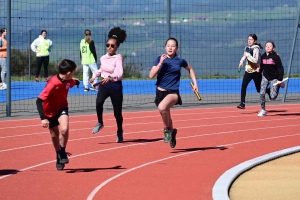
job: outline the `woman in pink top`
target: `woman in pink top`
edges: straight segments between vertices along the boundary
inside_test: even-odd
[[[123,142],[123,130],[122,126],[123,122],[122,110],[123,96],[122,78],[123,74],[123,59],[121,54],[116,54],[120,44],[124,42],[127,36],[126,31],[121,29],[118,27],[113,27],[108,34],[108,39],[106,43],[107,50],[107,54],[103,55],[100,59],[101,64],[100,69],[95,72],[90,80],[90,83],[93,83],[94,79],[100,76],[103,78],[102,83],[99,87],[96,102],[96,107],[98,122],[92,131],[93,134],[97,134],[104,127],[103,118],[103,105],[106,99],[110,96],[113,107],[115,119],[117,124],[117,142]]]

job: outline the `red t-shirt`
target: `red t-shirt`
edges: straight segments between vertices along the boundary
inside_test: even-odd
[[[69,88],[72,88],[76,83],[76,81],[72,79],[70,80],[61,80],[58,76],[53,76],[48,82],[46,86],[39,96],[38,98],[39,98],[44,101],[43,104],[43,108],[45,116],[50,118],[56,116],[59,112],[60,111],[65,108],[68,108],[68,103],[67,99]]]

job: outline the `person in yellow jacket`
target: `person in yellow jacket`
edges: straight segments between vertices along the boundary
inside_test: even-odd
[[[52,42],[51,40],[46,38],[47,36],[47,32],[46,30],[42,30],[41,33],[37,39],[35,39],[31,45],[31,50],[36,53],[36,57],[37,67],[35,81],[38,82],[39,82],[39,75],[42,65],[44,65],[44,77],[47,83],[48,79],[48,73],[49,55],[50,54],[52,47]]]
[[[85,37],[81,40],[80,45],[80,55],[81,63],[83,67],[83,79],[84,91],[87,92],[91,90],[92,90],[96,91],[97,89],[93,87],[94,86],[89,87],[89,68],[92,72],[92,73],[96,72],[98,70],[96,62],[97,62],[97,56],[94,42],[92,39],[91,35],[91,31],[88,29],[87,28],[84,32]],[[95,79],[93,83],[95,83],[99,80]]]

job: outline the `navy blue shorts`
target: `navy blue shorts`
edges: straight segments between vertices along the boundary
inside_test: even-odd
[[[49,118],[47,118],[50,124],[49,123],[49,128],[51,128],[55,127],[59,125],[59,121],[58,120],[60,116],[64,115],[68,115],[68,108],[65,108],[61,110],[56,116]]]
[[[174,105],[182,105],[182,101],[179,93],[179,90],[171,90],[163,91],[156,89],[156,92],[155,103],[157,107],[163,99],[169,94],[177,94],[178,96],[178,100],[176,104]]]

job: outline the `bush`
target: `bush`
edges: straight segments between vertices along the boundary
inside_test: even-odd
[[[36,62],[36,57],[34,53],[29,49],[22,51],[18,49],[12,49],[11,64],[11,75],[14,76],[29,76],[29,70],[31,76],[35,77],[36,69],[37,69]],[[58,61],[55,62],[51,61],[53,62],[49,62],[48,68],[49,76],[53,75],[58,73],[57,64]],[[42,66],[41,70],[40,75],[43,75],[44,68]],[[30,67],[29,64],[29,53],[30,55]]]
[[[124,55],[123,58],[124,63],[123,78],[138,79],[142,78],[142,71],[143,69],[142,64],[141,62],[139,66],[138,66],[132,61],[125,62],[125,60],[127,57],[127,55]]]

